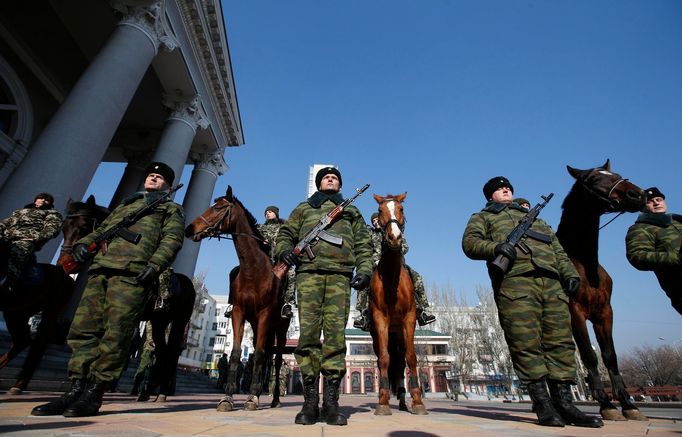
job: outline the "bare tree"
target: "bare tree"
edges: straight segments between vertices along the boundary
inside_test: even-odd
[[[664,345],[656,348],[650,346],[636,347],[631,352],[620,359],[621,371],[626,379],[632,384],[643,386],[651,386],[682,385],[682,363],[680,349],[668,345]]]

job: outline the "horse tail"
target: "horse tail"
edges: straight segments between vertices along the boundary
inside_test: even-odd
[[[406,352],[405,350],[404,343],[398,333],[389,333],[388,349],[389,355],[391,358],[389,363],[388,372],[389,381],[392,393],[397,396],[400,396],[400,392],[405,390],[404,385],[405,357]]]

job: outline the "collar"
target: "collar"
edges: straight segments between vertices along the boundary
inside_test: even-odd
[[[517,210],[524,213],[524,214],[528,212],[525,208],[523,208],[517,204],[512,202],[513,203],[506,204],[497,202],[490,200],[492,201],[488,201],[482,211],[491,212],[489,213],[497,214],[501,212],[506,208]]]
[[[677,214],[665,213],[641,213],[637,219],[635,223],[642,223],[649,224],[661,227],[666,227],[672,224],[673,219],[674,220],[682,223],[682,216]]]
[[[309,197],[307,201],[310,206],[316,209],[321,207],[323,203],[328,200],[332,202],[336,205],[338,205],[344,201],[343,197],[340,192],[329,195],[319,191],[316,191],[313,195]]]

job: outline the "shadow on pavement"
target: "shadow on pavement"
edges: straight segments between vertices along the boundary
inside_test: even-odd
[[[19,424],[9,425],[0,425],[0,435],[2,435],[10,432],[31,431],[46,431],[52,429],[66,429],[72,427],[91,425],[94,422],[86,421],[75,421],[66,420],[62,421],[56,421],[44,423]]]

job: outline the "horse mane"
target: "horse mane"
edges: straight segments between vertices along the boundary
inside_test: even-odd
[[[257,227],[257,219],[253,215],[243,204],[238,198],[233,196],[233,202],[239,206],[243,211],[247,219],[247,221],[254,236],[258,237],[256,240],[261,250],[269,256],[269,247],[264,244],[264,240],[263,236]]]

